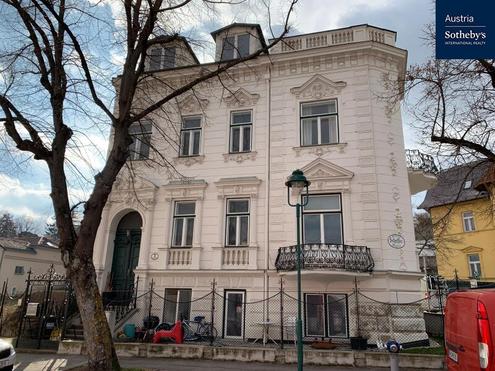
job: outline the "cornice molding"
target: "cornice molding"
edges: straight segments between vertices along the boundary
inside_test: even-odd
[[[169,183],[160,187],[164,190],[165,196],[165,200],[169,201],[180,198],[188,198],[202,200],[204,197],[204,193],[206,188],[209,184],[204,180],[196,180],[186,179],[184,180],[170,181]]]
[[[254,161],[256,158],[257,154],[256,150],[251,152],[239,153],[227,153],[223,154],[224,162],[234,161],[238,163],[241,163],[248,160]]]
[[[121,175],[115,182],[109,199],[107,203],[109,206],[115,204],[123,204],[131,208],[148,210],[154,206],[156,192],[158,188],[152,181],[139,176],[133,177]]]
[[[340,143],[336,144],[332,144],[315,146],[300,146],[292,148],[296,154],[296,157],[300,157],[302,153],[303,154],[312,154],[320,157],[328,153],[344,153],[344,150],[348,143]]]
[[[178,101],[178,105],[179,109],[182,114],[199,114],[203,112],[206,108],[209,103],[209,100],[200,98],[193,94],[188,94],[183,98]]]
[[[461,250],[462,252],[467,254],[472,253],[481,253],[483,250],[483,248],[478,247],[474,246],[470,246]]]
[[[340,81],[335,82],[319,74],[316,74],[308,80],[301,86],[290,89],[291,93],[295,95],[297,99],[302,99],[306,98],[317,99],[328,98],[333,97],[341,91],[347,84],[346,82]]]
[[[201,164],[204,162],[205,156],[203,155],[198,155],[200,156],[195,156],[175,157],[173,160],[174,165],[184,165],[188,167],[193,165],[196,164]]]
[[[305,174],[308,179],[312,182],[311,187],[312,190],[322,191],[337,190],[346,191],[350,189],[350,182],[354,175],[354,173],[331,162],[321,158],[318,158],[305,166],[301,169]]]
[[[217,189],[219,200],[229,196],[248,196],[254,198],[258,197],[259,187],[262,180],[254,176],[252,177],[245,177],[227,178],[223,178],[218,181],[214,183]]]
[[[260,95],[258,94],[251,94],[245,89],[241,87],[236,91],[223,98],[223,100],[228,107],[248,107],[256,105],[256,104],[259,99]]]

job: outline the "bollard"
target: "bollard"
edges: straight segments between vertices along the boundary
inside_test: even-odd
[[[389,353],[390,357],[390,370],[393,371],[399,371],[399,353],[402,347],[398,341],[392,339],[386,342],[386,348]]]

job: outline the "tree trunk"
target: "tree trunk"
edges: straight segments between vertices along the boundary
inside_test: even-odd
[[[88,358],[88,366],[90,370],[100,370],[104,371],[121,369],[118,360],[113,343],[111,334],[105,314],[102,301],[97,284],[95,270],[92,262],[86,262],[66,269],[71,280],[76,296],[78,306],[83,326]]]

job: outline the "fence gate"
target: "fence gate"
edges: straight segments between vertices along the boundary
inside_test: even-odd
[[[16,347],[24,348],[47,349],[56,349],[67,316],[68,302],[70,294],[70,284],[68,279],[62,274],[56,273],[52,264],[46,273],[33,275],[30,270],[26,283],[26,288],[24,298],[21,307],[17,340]]]

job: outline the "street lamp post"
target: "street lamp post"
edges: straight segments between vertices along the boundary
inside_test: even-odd
[[[301,207],[306,206],[309,199],[309,193],[308,188],[311,182],[307,180],[302,171],[298,169],[292,172],[291,176],[289,176],[285,184],[287,187],[287,198],[289,206],[296,208],[296,228],[297,232],[296,255],[297,282],[298,304],[298,308],[296,325],[297,347],[298,371],[303,371],[303,347],[302,324],[302,299],[301,276],[301,252],[300,229],[300,223]],[[290,194],[291,188],[295,190],[298,196],[303,194],[303,190],[305,189],[305,196],[302,197],[302,203],[298,200],[294,205],[290,201]]]

